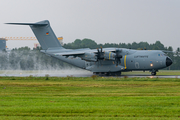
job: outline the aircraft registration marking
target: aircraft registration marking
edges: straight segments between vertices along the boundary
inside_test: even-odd
[[[148,55],[143,55],[145,56],[137,55],[139,56],[134,56],[134,58],[148,58]]]
[[[126,65],[126,54],[124,58],[124,62],[125,70],[127,68]]]

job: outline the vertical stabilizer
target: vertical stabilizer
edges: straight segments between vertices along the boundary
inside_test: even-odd
[[[8,24],[23,25],[29,25],[31,28],[36,37],[40,44],[43,50],[47,50],[49,48],[63,48],[57,38],[52,29],[48,20],[43,20],[45,21],[41,21],[36,23],[6,23]]]

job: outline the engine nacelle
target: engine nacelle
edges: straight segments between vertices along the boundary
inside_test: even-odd
[[[104,59],[107,60],[115,60],[116,53],[110,52],[104,52]]]
[[[78,56],[83,60],[85,60],[91,62],[96,62],[97,60],[97,58],[95,54],[93,53],[85,53],[84,55]]]

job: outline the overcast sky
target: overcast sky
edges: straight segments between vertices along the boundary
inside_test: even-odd
[[[154,43],[158,40],[166,46],[171,46],[175,49],[180,46],[180,0],[0,0],[0,10],[1,8],[0,17],[0,37],[29,37],[34,36],[31,30],[28,26],[15,26],[3,24],[10,22],[36,22],[44,20],[49,20],[54,31],[57,37],[62,36],[64,38],[63,42],[66,43],[72,42],[76,39],[80,39],[89,38],[93,40],[98,43],[125,43],[142,42]],[[13,48],[21,46],[32,46],[35,41],[31,42],[8,41],[7,44],[9,48]]]

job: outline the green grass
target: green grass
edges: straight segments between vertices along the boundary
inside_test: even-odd
[[[42,119],[62,119],[85,120],[92,119],[109,120],[122,119],[133,120],[142,119],[146,120],[153,119],[157,120],[172,119],[180,119],[180,79],[175,78],[171,79],[163,78],[134,78],[98,77],[74,78],[76,77],[35,77],[29,76],[31,77],[0,77],[0,119],[8,120],[19,119],[24,119],[28,120],[33,119],[37,120]]]

